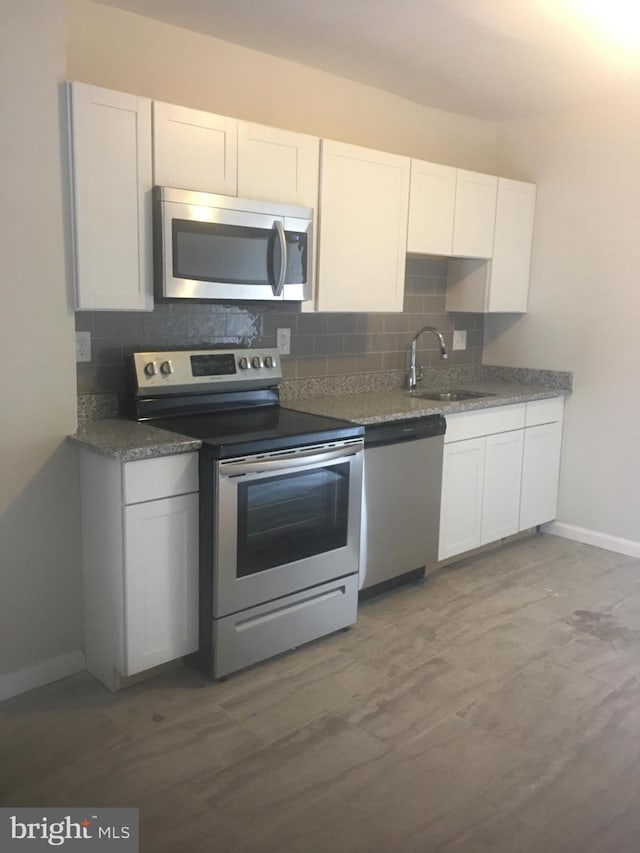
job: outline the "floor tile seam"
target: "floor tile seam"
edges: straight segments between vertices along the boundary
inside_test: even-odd
[[[525,765],[537,761],[544,753],[538,752],[534,755],[532,751],[532,747],[514,739],[511,739],[502,734],[499,734],[461,716],[461,712],[467,709],[462,709],[453,713],[456,717],[484,734],[501,741],[508,746],[519,750],[527,754],[527,759],[524,763]],[[487,788],[507,773],[499,774],[486,785]]]
[[[610,693],[615,691],[621,685],[613,685],[609,682],[604,681],[592,675],[574,669],[566,664],[553,660],[550,662],[555,666],[568,671],[575,675],[576,675],[594,682],[594,685],[602,687],[607,687],[610,689]],[[579,716],[592,707],[592,703],[589,703],[586,708],[581,709]],[[600,702],[607,697],[602,697],[598,699],[594,702]]]
[[[225,710],[215,703],[211,703],[211,705],[202,705],[197,708],[186,709],[183,713],[179,713],[176,717],[172,716],[170,720],[164,720],[160,722],[151,721],[150,726],[150,730],[144,733],[127,728],[126,723],[122,722],[118,716],[113,716],[105,711],[111,721],[120,728],[125,730],[130,736],[132,742],[147,738],[156,735],[192,718],[201,714],[212,707],[217,711],[223,712]]]
[[[340,711],[347,704],[357,699],[369,696],[377,690],[386,688],[391,679],[383,675],[380,682],[364,693],[356,694],[347,700],[343,698],[322,707],[318,712],[301,723],[295,723],[292,728],[278,734],[274,739],[261,734],[248,724],[246,718],[235,714],[232,709],[221,708],[231,719],[259,737],[266,745],[270,745],[315,722],[326,715],[339,716],[344,719]],[[369,662],[353,658],[352,662],[372,666]]]
[[[225,697],[218,706],[229,713],[233,713],[228,706],[238,703],[247,702],[247,695],[254,693],[256,689],[260,691],[270,688],[278,682],[282,682],[291,679],[298,679],[301,675],[306,677],[306,681],[301,685],[296,686],[297,690],[303,689],[310,684],[317,685],[319,681],[333,678],[339,673],[355,662],[349,652],[342,651],[337,649],[330,651],[330,656],[321,662],[321,666],[338,659],[343,662],[344,666],[334,671],[322,674],[320,678],[314,677],[313,668],[309,671],[304,665],[304,649],[300,649],[300,663],[293,673],[275,677],[267,682],[259,684],[258,688],[252,687],[241,693]]]
[[[312,806],[316,806],[323,799],[334,795],[332,790],[320,790],[319,785],[325,787],[329,784],[335,785],[335,779],[330,782],[314,783],[311,787],[306,789],[307,795],[311,790],[316,792],[295,807],[283,817],[276,820],[275,824],[269,829],[269,835],[279,829],[287,822]],[[219,817],[224,821],[238,821],[238,816],[215,807],[211,799],[203,792],[198,795],[198,800],[206,806],[209,812]],[[384,752],[367,760],[369,763],[387,758],[391,750],[389,744],[378,738],[374,738],[386,748]],[[358,770],[363,764],[350,765],[342,774],[346,775]],[[194,782],[189,782],[186,787],[192,794]],[[264,748],[268,750],[273,744]],[[291,801],[287,800],[288,807]],[[372,737],[367,731],[367,736]]]
[[[565,844],[555,837],[550,835],[543,830],[515,814],[502,807],[502,805],[491,800],[484,796],[484,791],[493,783],[489,783],[483,790],[475,795],[487,804],[508,817],[516,823],[533,831],[539,836],[541,841],[553,842],[563,850],[571,850]]]

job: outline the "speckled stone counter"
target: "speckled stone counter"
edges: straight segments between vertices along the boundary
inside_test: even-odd
[[[342,419],[363,425],[440,413],[444,415],[547,398],[569,393],[572,387],[572,374],[567,372],[505,368],[480,365],[469,365],[427,370],[415,396],[402,388],[403,375],[401,371],[340,377],[315,378],[307,380],[286,380],[281,387],[281,403],[288,408]],[[78,446],[122,462],[195,451],[201,447],[201,441],[125,419],[105,418],[79,422],[79,430],[68,439]],[[440,391],[455,388],[478,392],[487,392],[490,396],[449,403],[432,401],[417,396],[430,390]],[[85,406],[88,411],[98,412],[100,408]]]
[[[80,447],[123,462],[196,451],[201,447],[201,441],[125,419],[100,419],[90,421],[79,429],[77,433],[67,438],[70,442]]]
[[[331,395],[304,396],[299,389],[297,393],[283,395],[283,403],[293,409],[340,418],[364,425],[441,413],[445,415],[548,398],[570,393],[572,385],[572,375],[566,372],[517,369],[482,366],[467,366],[445,370],[425,371],[425,377],[414,395],[401,388]],[[419,396],[430,391],[441,391],[451,388],[462,389],[475,392],[486,392],[489,396],[447,403],[429,400]]]

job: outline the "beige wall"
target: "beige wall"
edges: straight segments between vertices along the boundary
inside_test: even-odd
[[[640,544],[640,454],[637,435],[640,421],[640,331],[640,159],[637,148],[640,137],[640,106],[624,100],[506,124],[499,129],[499,168],[535,181],[538,187],[535,240],[528,314],[519,319],[495,318],[486,322],[485,363],[574,370],[574,391],[567,405],[560,492],[559,521]]]
[[[316,70],[189,31],[84,0],[67,0],[68,20],[67,78],[245,119],[371,147],[477,170],[494,171],[496,125],[428,108],[387,93]]]
[[[60,658],[81,650],[78,515],[74,458],[64,443],[64,436],[75,429],[74,320],[67,301],[61,194],[61,143],[59,113],[60,82],[65,74],[63,0],[3,0],[0,25],[0,113],[4,119],[0,136],[0,220],[2,224],[2,276],[0,282],[0,567],[0,697],[7,684],[4,675],[56,658],[59,673],[65,670]]]

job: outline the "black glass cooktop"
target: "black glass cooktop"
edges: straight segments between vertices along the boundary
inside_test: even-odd
[[[203,450],[219,458],[229,458],[250,453],[265,452],[362,436],[364,432],[364,427],[347,421],[298,411],[278,406],[263,406],[229,411],[188,415],[180,415],[148,421],[149,425],[203,440]]]

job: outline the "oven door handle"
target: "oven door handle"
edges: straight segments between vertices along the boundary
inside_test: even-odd
[[[335,460],[347,459],[356,455],[362,451],[362,445],[357,445],[351,448],[340,448],[335,450],[319,452],[313,451],[302,451],[288,457],[284,456],[272,459],[221,462],[219,470],[220,476],[228,478],[253,474],[275,473],[302,467],[306,468],[314,466],[318,467]]]

